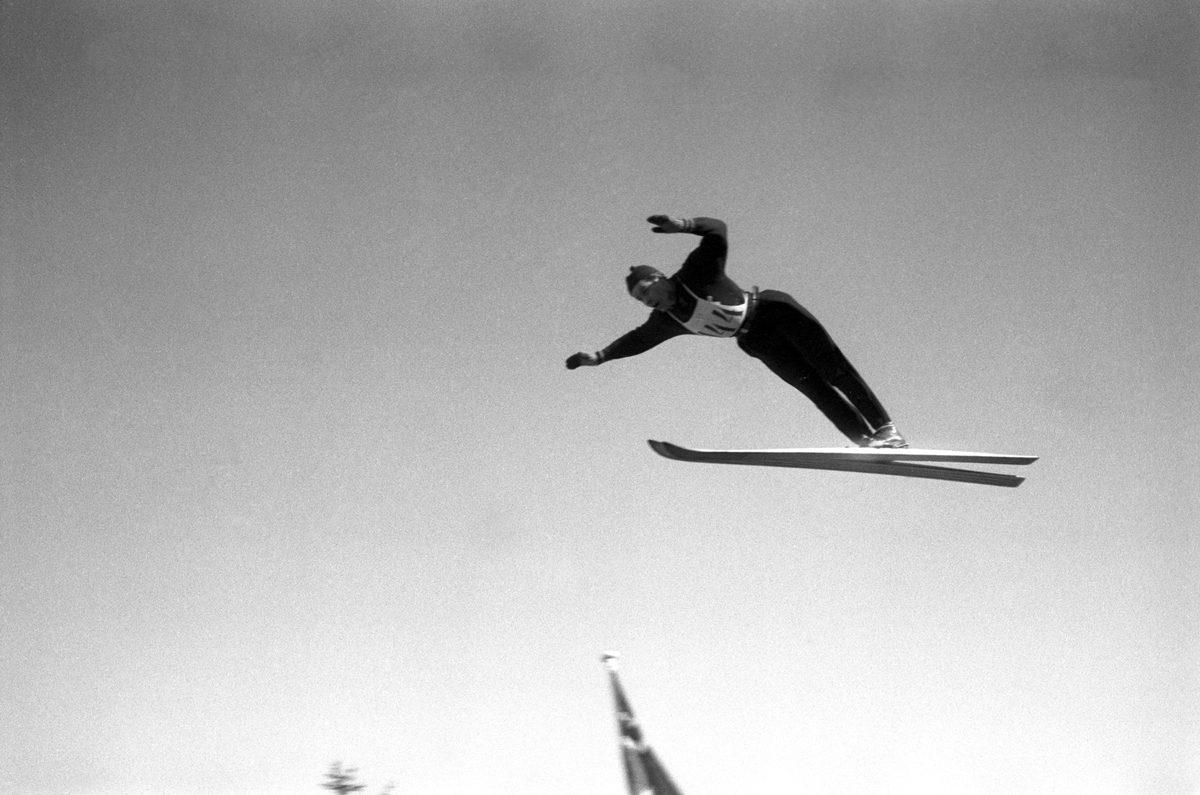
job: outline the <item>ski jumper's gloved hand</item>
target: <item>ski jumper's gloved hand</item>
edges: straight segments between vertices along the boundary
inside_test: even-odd
[[[658,214],[650,216],[646,220],[650,223],[655,225],[652,231],[656,233],[672,233],[691,232],[693,228],[693,223],[692,219]]]
[[[570,356],[566,361],[566,366],[568,370],[573,370],[581,366],[598,366],[601,362],[601,356],[597,353],[587,353],[579,352]]]

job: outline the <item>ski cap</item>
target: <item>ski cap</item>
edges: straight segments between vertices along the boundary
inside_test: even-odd
[[[633,287],[640,282],[656,276],[665,279],[665,275],[657,269],[648,265],[638,265],[636,266],[631,266],[630,271],[626,278],[627,291],[632,294]]]

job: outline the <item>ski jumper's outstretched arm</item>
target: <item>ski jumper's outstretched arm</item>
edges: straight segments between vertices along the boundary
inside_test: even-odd
[[[722,221],[714,218],[700,217],[685,219],[670,219],[665,216],[651,216],[649,220],[652,224],[657,219],[667,218],[674,221],[669,226],[684,225],[678,231],[697,235],[702,238],[698,246],[688,255],[679,271],[673,277],[689,285],[692,289],[701,290],[715,283],[723,277],[728,250],[728,238],[727,225]],[[660,223],[654,231],[658,231],[668,225]]]
[[[582,366],[596,366],[611,360],[633,356],[643,353],[673,337],[692,333],[663,313],[655,309],[642,325],[626,333],[601,350],[594,353],[578,352],[569,357],[566,362],[567,369],[573,369]]]
[[[656,233],[688,233],[700,236],[702,241],[689,255],[677,276],[689,276],[705,281],[723,273],[727,247],[727,229],[725,223],[716,219],[703,217],[685,218],[654,214],[646,220],[654,226],[652,231]],[[692,333],[662,311],[654,310],[643,324],[620,337],[596,353],[576,353],[567,359],[566,365],[570,370],[582,366],[595,366],[611,360],[630,357],[643,353],[673,337]]]

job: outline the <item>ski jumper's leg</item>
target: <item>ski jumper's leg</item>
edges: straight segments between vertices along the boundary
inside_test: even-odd
[[[862,377],[846,357],[820,322],[807,310],[788,294],[777,291],[765,291],[760,295],[773,306],[776,319],[775,328],[800,358],[816,371],[823,380],[840,391],[875,430],[891,421],[889,414]]]
[[[873,428],[849,402],[845,396],[833,388],[802,360],[795,356],[790,345],[780,340],[768,331],[770,317],[763,318],[761,307],[753,328],[746,336],[738,338],[738,344],[744,352],[758,359],[776,375],[810,399],[813,403],[840,432],[856,444],[873,432]],[[760,330],[766,333],[755,333]]]

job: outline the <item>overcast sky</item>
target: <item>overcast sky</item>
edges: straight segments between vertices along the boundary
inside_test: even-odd
[[[7,793],[63,795],[313,793],[334,759],[358,767],[372,794],[392,780],[397,795],[613,794],[623,789],[602,650],[621,650],[624,682],[650,740],[684,792],[1180,795],[1200,792],[1197,647],[1198,370],[1197,17],[1189,2],[391,2],[344,0],[6,2],[0,5],[0,727]],[[821,318],[916,446],[1041,455],[1018,490],[852,474],[688,465],[654,457],[647,437],[706,447],[836,446],[846,443],[812,406],[726,340],[678,338],[643,356],[568,373],[565,356],[601,347],[646,317],[622,289],[628,265],[677,266],[697,238],[649,234],[645,215],[717,216],[731,225],[730,275],[741,284],[788,291]]]

